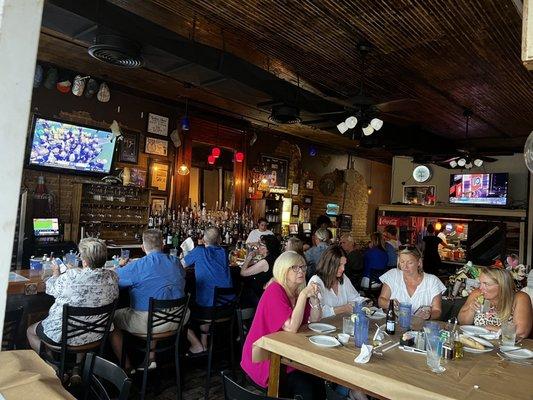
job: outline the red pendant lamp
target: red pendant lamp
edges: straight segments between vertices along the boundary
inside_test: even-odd
[[[209,165],[214,165],[216,160],[216,159],[213,155],[209,155],[207,159]]]
[[[242,152],[236,152],[235,155],[235,161],[240,163],[244,161],[244,153]]]
[[[214,147],[211,154],[215,159],[219,157],[221,153],[221,149],[217,147]]]

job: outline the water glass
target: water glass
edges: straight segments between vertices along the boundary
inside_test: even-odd
[[[426,359],[428,367],[430,368],[432,372],[439,373],[445,371],[445,368],[440,365],[440,361],[441,359],[440,355],[439,350],[441,343],[440,339],[438,335],[428,335],[426,338]]]
[[[172,256],[177,257],[178,255],[178,249],[176,248],[174,248],[170,250],[169,254]]]
[[[343,317],[343,333],[348,334],[351,336],[353,336],[354,332],[354,323],[351,318],[351,316],[347,316]]]
[[[511,321],[506,321],[508,322],[503,322],[501,326],[502,340],[502,345],[505,346],[514,346],[516,341],[516,325]]]
[[[439,322],[433,321],[427,321],[424,325],[424,331],[428,337],[431,336],[439,336],[440,326]]]
[[[399,315],[399,324],[401,329],[404,330],[409,330],[411,325],[411,319],[412,305],[409,303],[400,303],[399,308],[398,317]]]
[[[354,333],[355,347],[362,347],[363,344],[369,344],[368,339],[369,319],[364,313],[356,314],[356,319]]]

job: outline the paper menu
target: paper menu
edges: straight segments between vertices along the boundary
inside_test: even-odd
[[[183,252],[183,256],[186,256],[189,252],[193,250],[195,246],[193,241],[189,236],[180,246]]]

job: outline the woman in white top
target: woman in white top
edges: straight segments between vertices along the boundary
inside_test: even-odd
[[[407,247],[399,252],[399,262],[398,268],[392,269],[379,277],[383,285],[378,301],[379,306],[385,309],[389,308],[389,303],[392,298],[396,304],[403,303],[410,303],[412,306],[412,313],[424,319],[439,319],[441,314],[441,297],[446,289],[442,282],[434,275],[423,272],[422,265],[421,255],[416,247]]]
[[[322,255],[316,267],[316,274],[310,278],[310,282],[317,283],[319,290],[319,297],[321,301],[322,309],[322,316],[325,317],[343,313],[351,313],[355,302],[366,300],[366,298],[359,295],[358,291],[354,287],[350,281],[344,274],[344,270],[346,262],[346,258],[344,250],[338,245],[333,245],[326,249]]]

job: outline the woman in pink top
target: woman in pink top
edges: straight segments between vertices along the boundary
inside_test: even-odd
[[[318,286],[313,283],[305,285],[306,262],[304,257],[293,251],[287,251],[279,256],[274,263],[273,272],[274,280],[265,290],[258,304],[255,316],[244,344],[241,365],[243,369],[255,383],[263,387],[267,387],[269,376],[269,360],[257,362],[253,361],[259,350],[252,345],[262,336],[280,331],[284,331],[296,333],[303,323],[319,321],[321,317],[321,307],[318,297]],[[299,394],[304,400],[323,397],[323,384],[315,377],[287,367],[287,388],[289,392],[283,395],[293,397]]]

